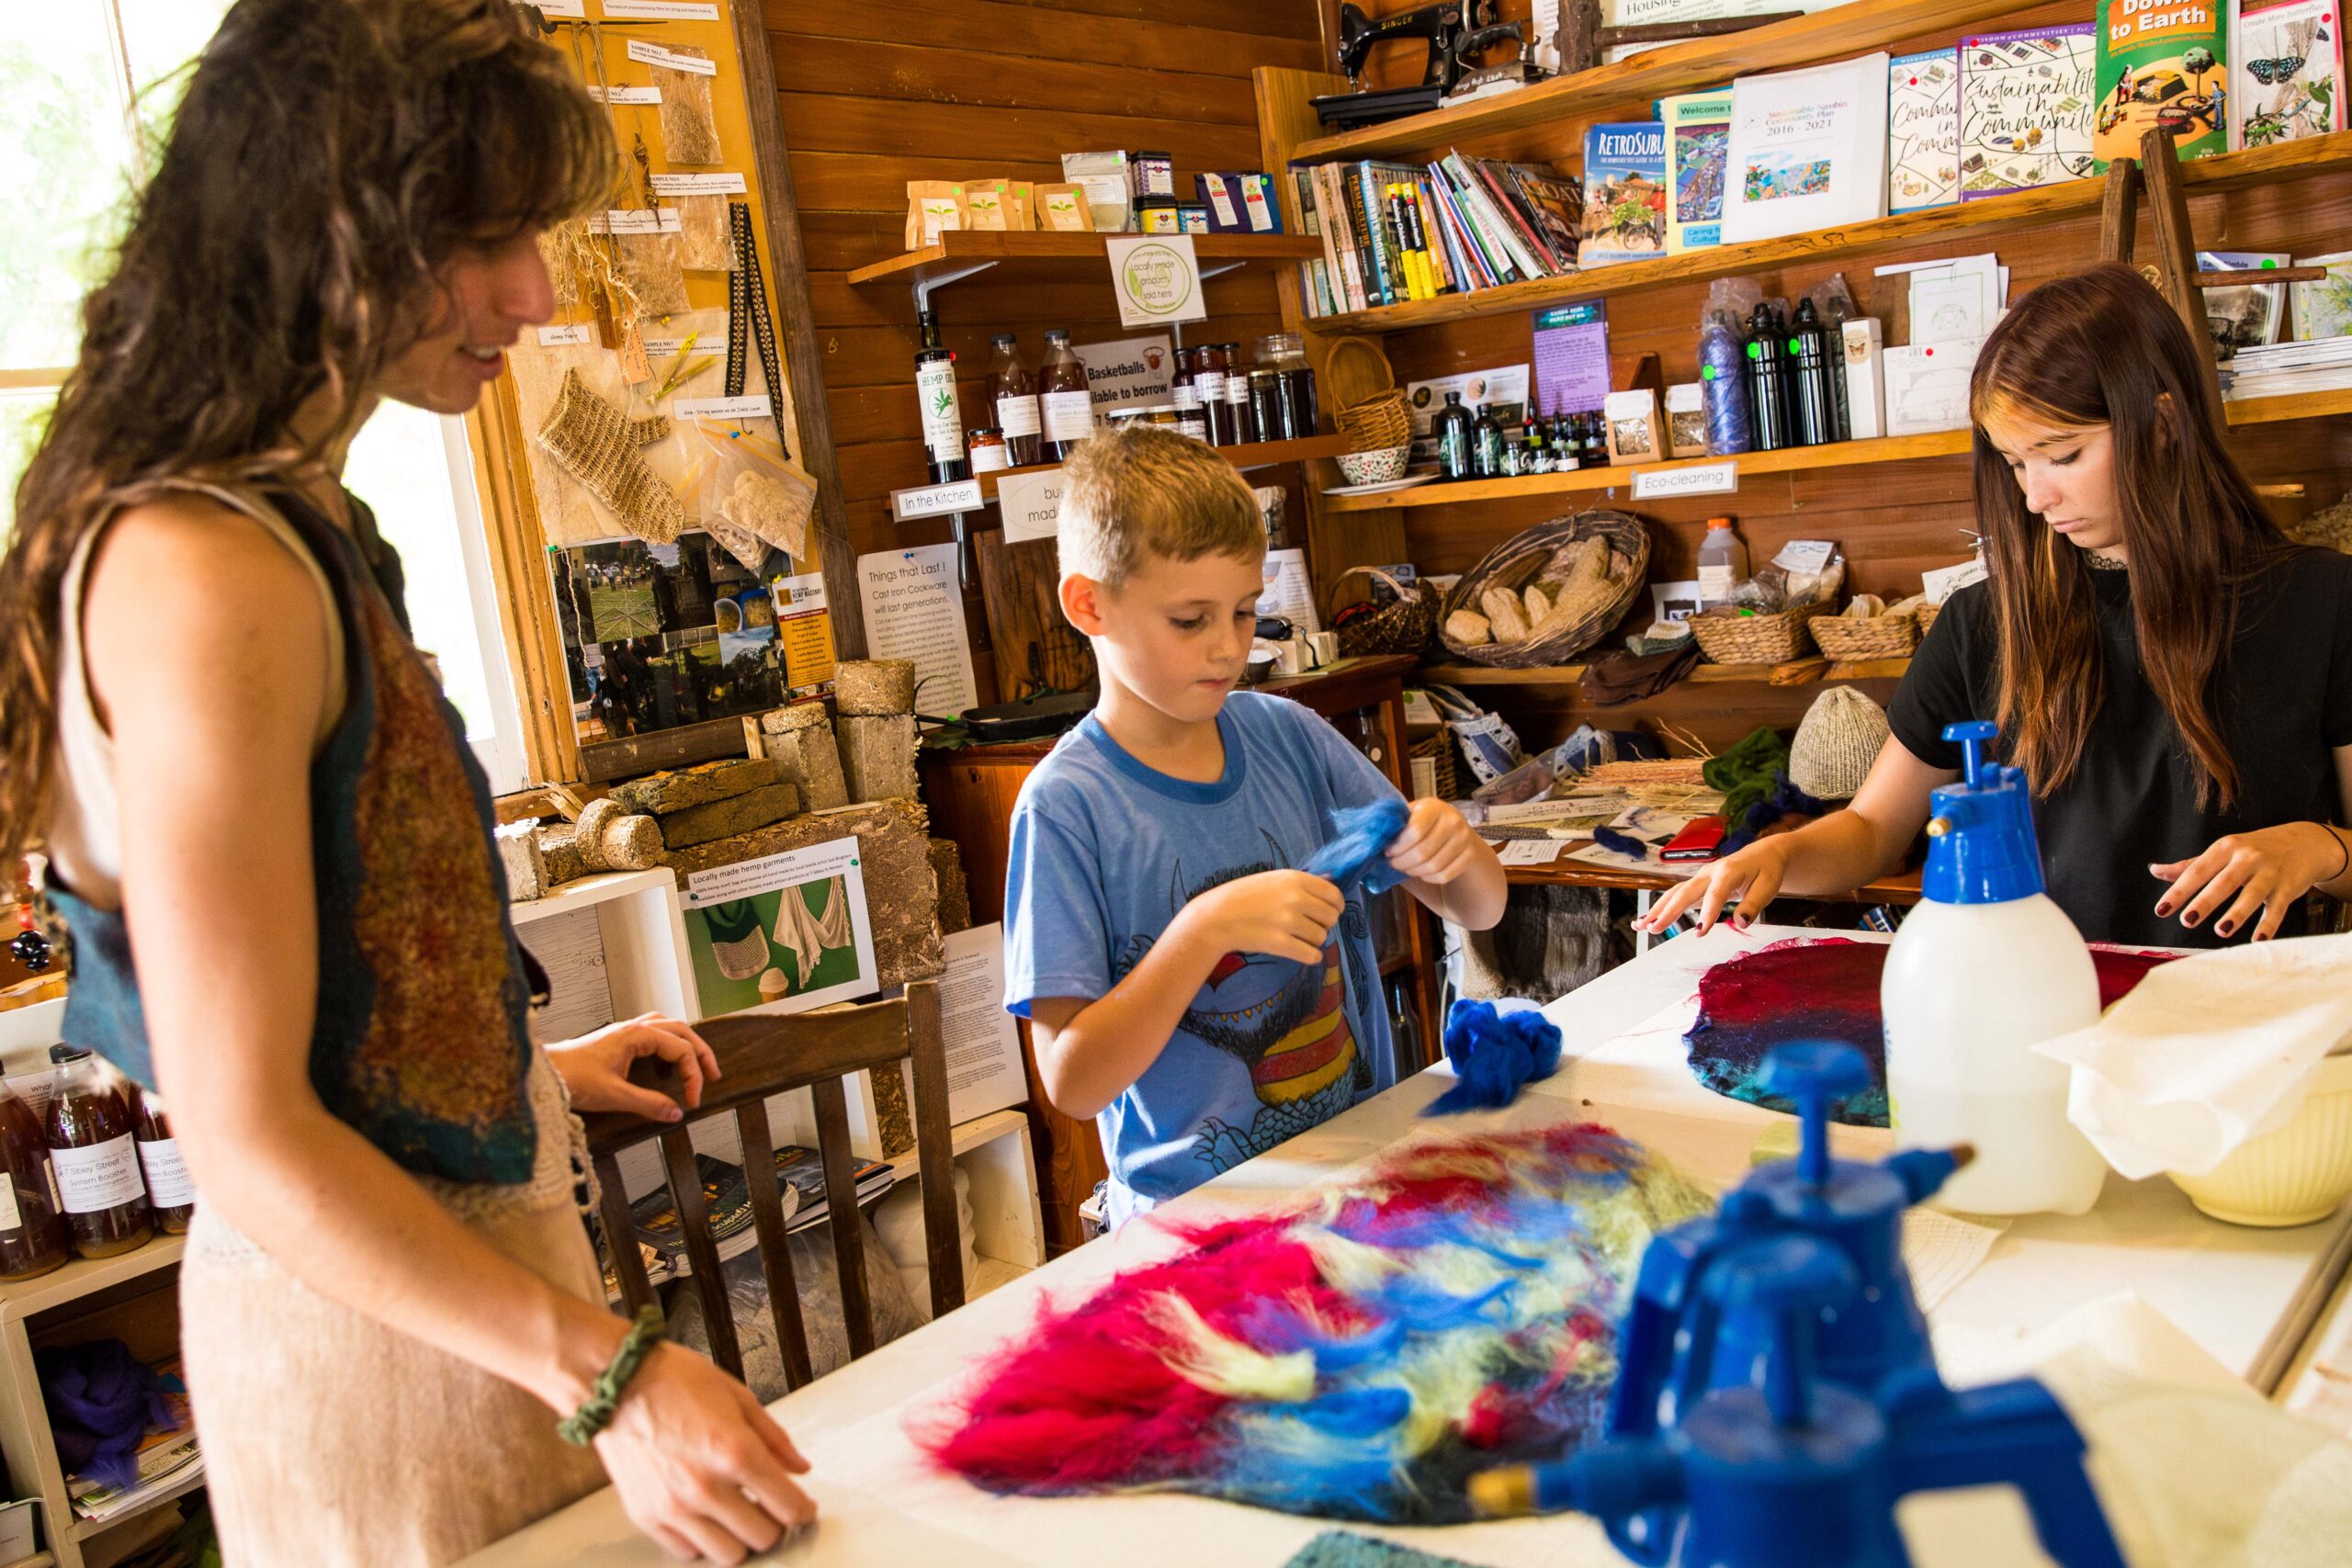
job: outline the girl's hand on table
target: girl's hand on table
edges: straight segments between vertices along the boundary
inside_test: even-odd
[[[712,1048],[688,1025],[654,1012],[605,1026],[589,1034],[546,1046],[549,1061],[564,1081],[576,1111],[633,1113],[653,1121],[676,1122],[683,1114],[678,1106],[659,1091],[632,1083],[628,1077],[631,1065],[644,1056],[657,1056],[675,1066],[682,1077],[684,1103],[689,1109],[699,1105],[705,1084],[721,1076]]]
[[[1792,836],[1783,834],[1764,838],[1718,861],[1656,898],[1647,914],[1634,919],[1634,927],[1655,936],[1667,931],[1686,912],[1695,907],[1699,909],[1698,935],[1711,931],[1733,899],[1732,924],[1740,931],[1760,917],[1779,890],[1785,876],[1792,846]]]
[[[2251,940],[2269,941],[2296,903],[2312,888],[2340,873],[2346,858],[2346,841],[2321,823],[2302,822],[2225,836],[2193,859],[2149,867],[2152,876],[2170,884],[2154,908],[2161,919],[2177,914],[2183,927],[2192,929],[2219,913],[2212,929],[2222,938],[2232,936],[2260,916]]]
[[[1460,877],[1475,862],[1484,843],[1456,807],[1433,797],[1411,802],[1407,826],[1385,852],[1391,867],[1405,876],[1430,886],[1443,886]]]
[[[689,1349],[657,1343],[624,1391],[611,1424],[594,1438],[594,1446],[630,1520],[674,1557],[731,1565],[776,1545],[786,1534],[814,1523],[816,1506],[791,1478],[808,1472],[808,1462],[745,1386]]]

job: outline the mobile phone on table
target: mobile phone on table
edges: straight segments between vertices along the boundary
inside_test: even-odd
[[[1667,862],[1692,862],[1711,860],[1715,857],[1726,831],[1724,818],[1718,814],[1694,818],[1660,851],[1660,860]]]

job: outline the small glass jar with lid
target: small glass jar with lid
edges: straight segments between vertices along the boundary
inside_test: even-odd
[[[1250,440],[1256,442],[1275,442],[1290,438],[1290,430],[1279,371],[1267,367],[1261,362],[1248,376]]]
[[[972,475],[1006,469],[1012,466],[1010,449],[1006,437],[1001,429],[996,427],[983,427],[967,431],[966,439],[967,452]]]
[[[1314,436],[1317,428],[1317,412],[1313,373],[1305,355],[1303,339],[1297,333],[1270,333],[1259,339],[1257,357],[1259,366],[1275,371],[1281,393],[1281,435],[1268,434],[1265,439],[1295,439]]]

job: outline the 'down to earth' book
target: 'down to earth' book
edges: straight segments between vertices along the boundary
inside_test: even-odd
[[[1654,121],[1592,124],[1586,132],[1583,184],[1585,205],[1578,263],[1583,267],[1657,257],[1667,251],[1667,227],[1665,126]]]
[[[1733,96],[1728,90],[1668,97],[1658,103],[1659,115],[1666,132],[1668,201],[1668,248],[1670,254],[1720,244]]]
[[[1880,52],[1826,66],[1739,78],[1734,85],[1722,235],[1724,243],[1751,242],[1874,220],[1885,215],[1889,55]]]
[[[1962,200],[2049,186],[2093,174],[2095,29],[2085,24],[1968,38],[1961,44],[1961,185]]]
[[[1955,47],[1894,58],[1889,67],[1887,177],[1887,211],[1894,214],[1955,203],[1960,199],[1958,173],[1961,117],[1959,51]]]

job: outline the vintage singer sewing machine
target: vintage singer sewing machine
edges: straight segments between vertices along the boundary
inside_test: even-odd
[[[1357,90],[1314,99],[1314,105],[1327,128],[1338,130],[1367,125],[1440,107],[1471,73],[1488,85],[1502,73],[1521,69],[1513,62],[1492,67],[1485,63],[1486,51],[1508,40],[1525,46],[1523,24],[1497,22],[1495,0],[1447,0],[1374,20],[1351,1],[1340,7],[1340,66]],[[1364,73],[1375,48],[1396,41],[1419,41],[1424,49],[1424,67],[1419,84],[1384,89],[1366,89]]]

